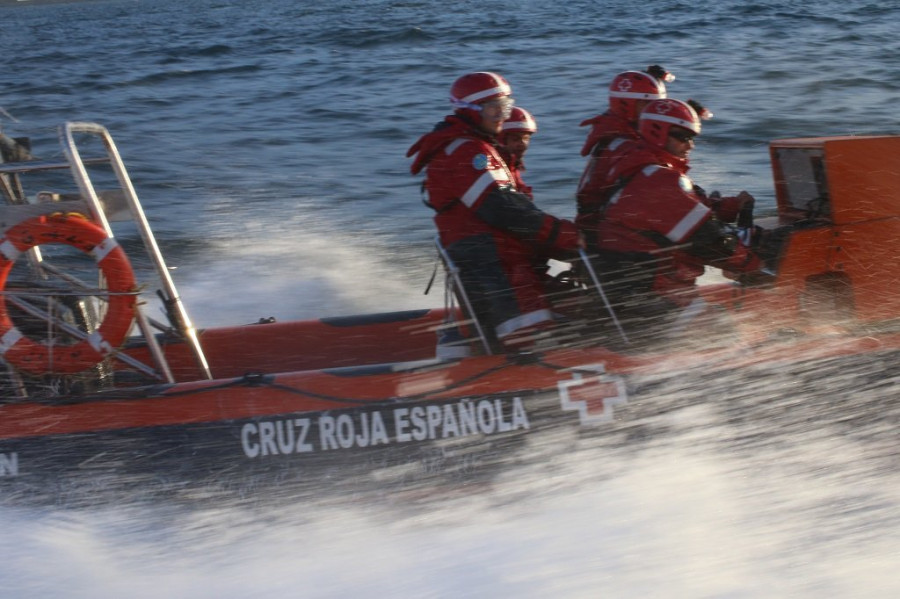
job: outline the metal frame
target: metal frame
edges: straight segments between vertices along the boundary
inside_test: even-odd
[[[492,351],[486,335],[482,326],[473,308],[461,279],[458,268],[441,243],[439,237],[435,237],[435,244],[440,258],[444,266],[446,275],[447,293],[451,298],[457,293],[463,304],[475,328],[484,350],[487,355],[492,355]],[[447,306],[449,312],[452,308],[452,304]]]
[[[598,292],[603,302],[606,309],[625,343],[630,345],[630,341],[623,328],[602,286],[588,255],[584,249],[579,248],[579,254],[592,281],[595,288]]]
[[[193,355],[206,379],[213,379],[212,374],[193,325],[185,309],[151,229],[121,157],[111,136],[106,128],[98,124],[81,122],[68,122],[60,129],[60,140],[71,167],[72,173],[97,222],[103,226],[109,236],[113,234],[98,196],[88,175],[74,139],[76,133],[95,135],[100,138],[106,150],[108,158],[123,191],[133,219],[137,225],[148,254],[163,285],[163,299],[174,327],[189,344]],[[157,362],[167,379],[173,379],[145,316],[138,310],[138,323]]]
[[[176,382],[158,342],[153,327],[161,331],[175,330],[184,338],[205,378],[213,378],[195,329],[184,307],[120,155],[110,134],[105,127],[93,123],[79,122],[67,122],[59,128],[59,139],[67,160],[63,162],[32,161],[0,164],[0,178],[7,176],[15,178],[21,173],[37,171],[69,169],[79,189],[81,200],[66,201],[66,208],[84,211],[105,230],[109,237],[114,237],[104,207],[87,171],[86,165],[107,164],[111,166],[125,199],[130,216],[137,227],[147,254],[163,287],[159,292],[168,314],[171,326],[166,326],[148,319],[139,305],[135,308],[136,321],[152,357],[156,370],[126,355],[114,352],[111,356],[145,373],[170,383]],[[24,198],[10,197],[15,203],[4,207],[0,205],[0,231],[31,217],[60,211],[60,203],[22,204]],[[85,338],[83,332],[26,301],[27,293],[8,292],[4,292],[13,304],[29,313],[57,326],[64,332],[77,338]],[[28,256],[38,273],[50,272],[65,279],[89,295],[97,296],[102,294],[43,262],[38,248],[32,248]],[[106,157],[82,158],[75,139],[75,135],[90,135],[99,139],[106,151]]]

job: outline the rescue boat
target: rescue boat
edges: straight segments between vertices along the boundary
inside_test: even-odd
[[[46,491],[47,482],[124,479],[131,485],[159,487],[187,481],[228,486],[232,480],[301,481],[320,469],[371,473],[399,464],[466,472],[509,443],[517,443],[549,427],[569,426],[576,434],[601,435],[628,420],[631,400],[652,401],[653,379],[726,372],[748,367],[827,360],[842,356],[900,350],[900,297],[892,289],[900,270],[892,240],[900,238],[900,136],[851,136],[777,140],[770,144],[778,214],[759,224],[780,234],[769,282],[752,287],[731,281],[701,287],[703,301],[728,315],[734,334],[713,343],[648,348],[629,342],[595,277],[572,288],[579,299],[602,306],[603,322],[570,322],[571,336],[526,353],[497,354],[483,338],[478,321],[471,319],[452,263],[441,250],[450,300],[445,308],[281,322],[265,318],[253,324],[197,330],[189,317],[113,139],[104,126],[72,121],[59,128],[64,159],[56,162],[28,159],[23,139],[5,145],[0,184],[6,203],[0,210],[0,497]],[[436,354],[436,339],[442,330],[469,330],[465,357],[447,358]],[[136,240],[126,252],[113,230],[126,225]],[[164,308],[164,323],[149,317],[147,307],[157,302]]]

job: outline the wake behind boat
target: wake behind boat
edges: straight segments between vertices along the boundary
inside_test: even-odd
[[[655,380],[699,377],[778,364],[810,362],[869,352],[896,352],[900,345],[900,301],[890,287],[899,274],[891,242],[900,232],[900,136],[840,137],[780,140],[770,145],[779,214],[765,225],[779,235],[772,282],[759,288],[732,283],[704,286],[703,298],[729,319],[729,341],[697,346],[648,347],[625,338],[615,318],[615,306],[603,306],[597,280],[578,281],[568,293],[576,305],[600,305],[587,320],[577,308],[565,331],[537,352],[494,355],[468,312],[452,263],[443,254],[450,299],[462,298],[462,309],[452,300],[445,308],[283,322],[265,318],[254,324],[196,330],[189,317],[114,141],[105,127],[91,123],[67,123],[59,129],[65,161],[28,161],[26,142],[6,139],[0,183],[7,204],[0,209],[0,354],[2,358],[0,421],[0,497],[45,494],[47,487],[121,478],[133,486],[178,488],[186,482],[214,485],[304,480],[314,472],[369,473],[400,465],[467,473],[506,447],[553,427],[569,427],[580,434],[603,435],[626,418],[628,401],[651,404]],[[467,357],[444,359],[435,353],[439,334],[460,328],[470,331]],[[162,307],[163,323],[152,319],[150,307]]]

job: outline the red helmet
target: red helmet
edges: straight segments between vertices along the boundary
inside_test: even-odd
[[[648,141],[660,147],[665,147],[670,129],[674,126],[681,127],[690,131],[697,135],[701,130],[701,121],[695,110],[688,104],[679,100],[671,99],[659,99],[651,102],[644,108],[640,115],[638,129],[640,135]]]
[[[610,108],[612,112],[631,122],[637,121],[638,116],[637,102],[641,100],[649,100],[662,99],[667,97],[666,87],[663,81],[648,73],[637,71],[626,71],[616,76],[610,84],[609,91]]]
[[[529,133],[537,133],[537,124],[531,113],[524,109],[519,107],[513,107],[509,118],[505,120],[502,126],[503,133],[515,131]]]
[[[473,118],[481,118],[477,115],[481,109],[479,104],[492,99],[511,96],[511,88],[508,82],[500,75],[490,72],[475,72],[461,76],[452,84],[450,92],[450,102],[454,109]]]

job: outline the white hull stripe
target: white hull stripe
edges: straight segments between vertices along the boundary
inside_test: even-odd
[[[710,213],[710,209],[701,203],[697,203],[691,211],[671,230],[665,235],[668,239],[676,243],[680,243],[694,228],[701,221]]]
[[[496,335],[501,339],[521,329],[544,322],[553,320],[552,313],[547,309],[542,309],[517,316],[502,323],[496,327]]]
[[[491,169],[484,172],[470,187],[460,199],[466,206],[471,208],[474,203],[478,200],[486,189],[495,182],[501,182],[508,183],[508,179],[503,171],[496,169]]]

